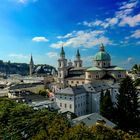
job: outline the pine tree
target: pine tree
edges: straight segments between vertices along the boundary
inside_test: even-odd
[[[102,89],[100,96],[100,113],[102,116],[104,108],[103,107],[103,103],[104,93]]]
[[[100,104],[100,114],[108,119],[111,119],[112,121],[113,115],[113,103],[111,99],[110,91],[108,90],[107,89],[105,94],[104,96],[102,92],[101,91]]]
[[[116,108],[117,114],[117,118],[118,126],[122,129],[127,131],[128,130],[133,130],[139,127],[140,127],[138,123],[139,115],[138,106],[139,108],[138,103],[138,94],[137,92],[134,84],[130,77],[126,77],[122,82],[120,86],[119,93],[121,94],[118,94],[116,98],[117,98],[117,110]]]

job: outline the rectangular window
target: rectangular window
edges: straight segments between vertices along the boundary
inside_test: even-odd
[[[60,107],[62,107],[62,103],[60,103]]]
[[[67,106],[67,104],[65,104],[65,109]]]
[[[72,106],[70,103],[70,108],[71,110]]]

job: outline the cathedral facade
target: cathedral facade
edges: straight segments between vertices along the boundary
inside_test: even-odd
[[[81,85],[85,84],[92,83],[95,81],[99,81],[104,80],[110,81],[110,80],[114,82],[126,77],[126,70],[120,67],[111,65],[111,58],[110,54],[106,52],[104,45],[102,44],[100,47],[99,52],[96,53],[93,60],[94,62],[94,66],[88,67],[89,68],[83,67],[83,63],[79,50],[77,50],[76,56],[74,61],[73,63],[70,61],[68,62],[65,56],[65,52],[63,47],[61,48],[60,57],[58,60],[58,82],[62,88],[64,88],[68,86],[74,86]]]

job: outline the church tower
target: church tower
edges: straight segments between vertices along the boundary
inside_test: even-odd
[[[80,54],[79,49],[77,51],[76,58],[74,62],[74,67],[78,67],[76,68],[82,67],[82,62]]]
[[[65,54],[63,46],[62,46],[60,54],[60,58],[58,60],[58,82],[60,83],[62,88],[64,88],[66,85],[65,77],[66,77],[68,72],[67,71],[67,59],[65,58]]]
[[[29,75],[32,76],[34,69],[34,64],[32,54],[31,57],[29,67]]]

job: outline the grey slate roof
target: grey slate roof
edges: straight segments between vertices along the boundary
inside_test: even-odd
[[[113,128],[117,125],[113,123],[99,114],[97,113],[91,113],[93,114],[89,114],[87,115],[81,116],[72,120],[72,124],[75,125],[82,123],[83,123],[89,127],[94,126],[92,125],[96,125],[97,121],[105,121],[105,126]]]
[[[63,94],[72,95],[76,95],[86,93],[86,90],[82,87],[84,86],[76,86],[78,87],[74,86],[76,87],[68,87],[64,89],[62,89],[56,92],[56,94]]]
[[[89,84],[85,84],[77,86],[72,87],[68,87],[64,89],[62,89],[56,92],[58,93],[55,94],[62,94],[75,95],[89,92],[94,93],[101,92],[103,90],[110,89],[111,87],[112,86],[104,82],[96,82]]]
[[[110,85],[104,82],[93,82],[95,83],[85,84],[83,85],[86,91],[89,92],[96,92],[96,93],[101,91],[104,90],[112,88],[110,86]]]

